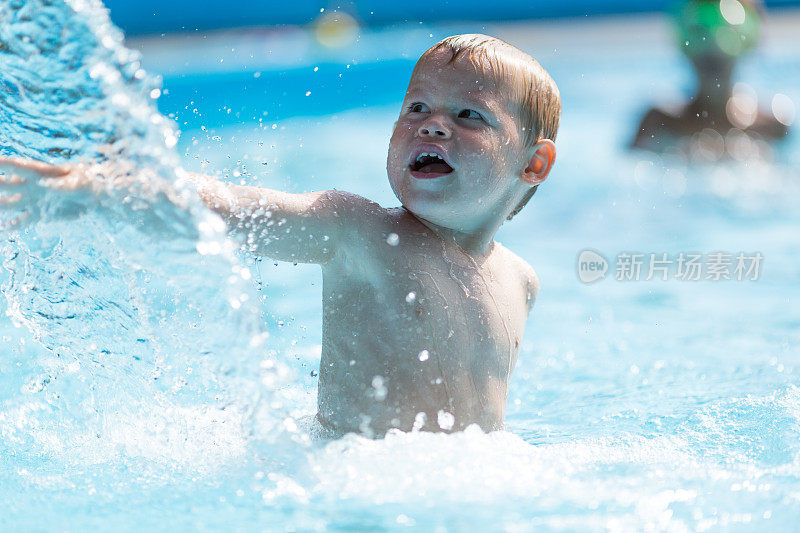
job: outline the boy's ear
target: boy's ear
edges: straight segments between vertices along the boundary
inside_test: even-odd
[[[556,151],[555,144],[550,139],[542,139],[533,146],[533,154],[526,167],[520,174],[520,178],[525,184],[533,186],[540,184],[546,179],[555,161],[556,155]]]

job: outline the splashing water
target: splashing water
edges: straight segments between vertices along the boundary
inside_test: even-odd
[[[101,2],[89,0],[4,0],[0,5],[0,134],[3,140],[1,155],[38,159],[55,164],[80,161],[104,163],[101,172],[106,180],[127,178],[131,186],[104,194],[70,193],[42,188],[25,192],[37,195],[31,208],[34,222],[18,233],[4,232],[0,246],[3,321],[0,325],[0,370],[10,386],[0,391],[0,456],[57,460],[75,466],[107,462],[123,467],[144,460],[164,467],[193,470],[216,467],[244,455],[254,433],[265,438],[283,417],[270,411],[269,390],[281,383],[282,367],[266,358],[265,344],[268,333],[257,304],[247,267],[235,255],[237,247],[226,239],[222,221],[202,208],[192,195],[174,182],[179,160],[173,148],[178,136],[171,122],[154,110],[160,82],[142,70],[139,55],[122,46],[122,34],[111,24]],[[48,462],[32,462],[25,472],[46,469]]]

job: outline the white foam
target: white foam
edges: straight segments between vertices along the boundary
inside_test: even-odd
[[[244,413],[234,408],[221,409],[201,405],[193,406],[163,405],[156,402],[131,407],[125,412],[113,411],[104,413],[101,419],[82,419],[78,422],[54,411],[50,406],[37,402],[29,402],[0,412],[0,434],[7,444],[15,442],[24,446],[27,455],[47,456],[74,467],[105,463],[113,464],[132,459],[143,459],[160,464],[163,468],[194,471],[208,470],[244,455],[247,449],[247,435]]]

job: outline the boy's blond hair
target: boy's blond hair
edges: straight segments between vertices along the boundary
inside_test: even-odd
[[[497,80],[504,82],[513,89],[511,98],[519,104],[519,118],[518,122],[521,127],[524,146],[528,149],[543,139],[555,140],[559,124],[561,109],[561,103],[559,91],[554,81],[543,67],[531,56],[515,47],[499,39],[481,34],[465,34],[448,37],[437,43],[422,54],[417,65],[430,54],[442,51],[450,52],[451,57],[448,63],[453,63],[460,55],[465,55],[475,68]],[[520,211],[535,193],[538,184],[523,199],[508,216],[509,220]]]

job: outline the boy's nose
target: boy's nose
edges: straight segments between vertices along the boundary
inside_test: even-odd
[[[448,139],[451,135],[450,130],[439,121],[437,120],[428,120],[419,127],[418,132],[418,136],[431,136],[431,137]]]

